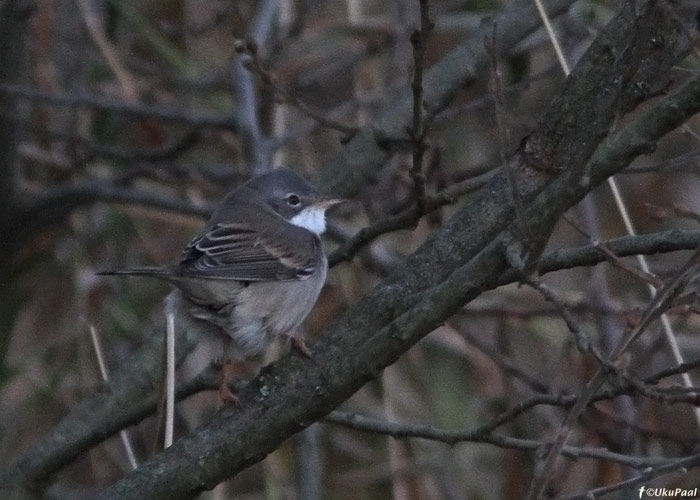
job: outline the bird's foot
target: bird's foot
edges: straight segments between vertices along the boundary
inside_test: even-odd
[[[227,385],[222,384],[219,388],[218,393],[218,407],[223,408],[227,406],[239,406],[240,402],[237,396],[231,391]]]

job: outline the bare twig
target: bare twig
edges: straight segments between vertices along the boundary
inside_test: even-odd
[[[533,478],[528,495],[528,499],[537,499],[541,497],[555,470],[555,466],[564,447],[573,426],[588,404],[606,380],[608,369],[604,367],[599,369],[582,390],[575,404],[569,411],[557,432],[552,443],[548,448]],[[629,347],[649,326],[655,319],[662,315],[665,309],[669,306],[671,301],[697,272],[700,250],[697,250],[684,267],[656,293],[638,324],[634,327],[618,345],[610,358],[610,362],[613,366],[621,361],[622,357]]]
[[[622,270],[648,284],[652,284],[656,288],[663,286],[663,281],[655,275],[637,268],[620,258],[607,248],[607,246],[602,242],[595,240],[592,242],[594,247],[603,254],[608,262],[615,267]]]
[[[689,219],[697,223],[700,223],[700,214],[694,211],[683,205],[676,205],[672,208],[674,212],[677,216]]]
[[[536,290],[549,302],[557,308],[561,317],[574,337],[577,347],[582,354],[592,353],[596,358],[600,360],[601,356],[593,346],[589,337],[587,336],[578,322],[573,316],[566,305],[557,295],[553,290],[549,287],[538,277],[529,277],[524,279],[524,283]]]
[[[696,160],[700,155],[700,148],[695,150],[664,160],[648,164],[636,166],[631,166],[620,172],[620,174],[633,174],[654,172],[674,170],[679,171],[683,171],[698,172],[698,166]]]
[[[624,333],[620,320],[616,321],[608,310],[609,306],[614,300],[609,287],[607,276],[607,270],[605,266],[596,266],[590,270],[590,277],[587,294],[591,303],[600,310],[594,317],[594,322],[597,327],[599,340],[598,344],[602,353],[609,355]],[[614,398],[604,413],[612,418],[605,418],[604,422],[612,421],[618,423],[624,421],[625,425],[620,432],[615,432],[613,439],[621,452],[629,451],[633,439],[632,430],[639,426],[634,423],[638,416],[635,401],[631,398]],[[586,196],[575,209],[580,218],[582,234],[589,240],[591,234],[600,235],[600,218],[594,196]],[[593,407],[592,411],[602,412],[601,408]]]
[[[534,0],[536,8],[546,30],[550,41],[555,52],[559,63],[565,75],[570,74],[570,69],[567,61],[556,34],[551,23],[549,16],[540,0]]]
[[[103,381],[106,382],[109,380],[109,374],[102,348],[98,332],[94,325],[86,321],[89,330],[94,352],[97,360],[100,373]],[[137,468],[138,465],[128,433],[124,428],[119,432],[119,436],[125,451],[127,458],[132,470]]]
[[[517,365],[510,359],[489,346],[478,337],[460,329],[459,334],[465,341],[474,346],[480,351],[485,354],[507,375],[509,375],[519,380],[536,392],[547,394],[551,393],[551,388],[542,381],[527,372]]]
[[[29,202],[22,212],[18,216],[23,222],[22,232],[47,226],[60,220],[77,207],[100,201],[105,202],[124,203],[149,207],[206,218],[211,212],[211,207],[197,207],[180,200],[164,198],[142,190],[133,189],[110,185],[103,181],[88,181],[81,184],[61,186],[48,190],[36,199]]]
[[[521,228],[522,237],[528,241],[533,241],[534,237],[530,229],[525,215],[522,198],[518,189],[513,165],[507,160],[512,141],[509,127],[506,122],[506,115],[503,88],[503,78],[498,59],[497,36],[497,26],[494,22],[492,34],[484,40],[484,46],[490,62],[491,74],[489,85],[495,106],[495,113],[499,134],[499,153],[501,164],[507,175],[512,204]]]
[[[88,151],[87,158],[84,157],[79,160],[85,162],[97,155],[127,162],[147,161],[152,162],[166,160],[174,158],[194,146],[200,137],[200,133],[197,129],[193,129],[182,136],[171,141],[156,149],[152,149],[145,151],[131,151],[86,141],[82,138],[76,137],[69,137],[68,139],[82,144]]]
[[[434,26],[430,18],[428,0],[420,0],[420,27],[411,34],[410,40],[413,47],[413,57],[414,61],[412,87],[413,111],[412,125],[408,132],[410,136],[412,145],[412,166],[409,172],[414,184],[415,201],[420,211],[425,211],[425,176],[423,172],[423,158],[426,147],[425,113],[423,95],[423,74],[424,70],[426,46],[429,34]]]
[[[165,415],[164,448],[167,448],[173,444],[174,424],[175,390],[175,319],[172,311],[166,311],[166,361],[165,392],[166,396]]]
[[[669,230],[660,232],[641,235],[619,237],[604,242],[605,247],[619,257],[642,254],[646,255],[663,252],[681,250],[693,250],[700,246],[700,231]],[[540,270],[542,274],[556,270],[585,266],[608,261],[597,247],[592,245],[584,245],[584,246],[555,250],[545,253],[540,260]],[[503,275],[502,282],[506,283],[517,279],[515,271],[509,271]]]
[[[299,109],[304,114],[326,127],[340,132],[344,134],[343,141],[347,142],[357,133],[357,129],[343,124],[322,115],[313,110],[299,99],[279,82],[277,78],[268,71],[264,69],[260,60],[257,46],[253,40],[238,40],[235,45],[236,51],[240,54],[246,54],[250,57],[244,64],[245,68],[259,77],[262,83],[269,86],[272,90],[276,98]]]
[[[630,491],[630,488],[647,484],[653,479],[676,472],[684,472],[700,465],[700,454],[696,454],[685,457],[680,457],[673,459],[667,463],[649,467],[645,469],[636,477],[607,486],[603,487],[590,489],[583,493],[562,497],[556,497],[556,500],[586,500],[600,498],[610,493],[623,490]]]
[[[90,7],[87,0],[79,0],[78,4],[90,36],[104,58],[107,64],[114,74],[122,90],[123,96],[127,102],[134,103],[138,102],[139,96],[137,86],[133,78],[123,65],[117,52],[108,40],[103,28],[103,24],[94,11]]]
[[[672,278],[661,288],[657,290],[651,303],[639,324],[643,326],[644,321],[650,321],[662,315],[664,311],[671,303],[674,298],[678,296],[693,278],[697,276],[700,268],[700,249],[697,249],[684,266],[680,268]],[[617,349],[613,357],[618,357],[627,350],[630,345],[643,333],[644,328],[637,327],[630,332]]]
[[[329,256],[329,265],[334,265],[343,261],[349,261],[362,248],[378,237],[389,232],[413,227],[421,217],[443,206],[455,203],[460,197],[481,187],[499,171],[495,169],[474,177],[456,183],[433,195],[426,196],[422,211],[418,205],[412,205],[399,214],[378,221],[358,231],[354,236],[344,243]]]
[[[239,130],[240,125],[236,119],[226,115],[206,114],[197,114],[167,107],[131,103],[107,99],[89,94],[64,94],[48,93],[22,85],[0,83],[0,94],[16,98],[39,102],[55,106],[74,108],[84,106],[134,116],[151,118],[169,121],[182,122],[200,128],[210,127],[227,129],[235,132]]]
[[[534,451],[547,444],[539,441],[515,438],[483,432],[480,428],[473,431],[463,430],[446,430],[424,425],[395,423],[351,413],[336,410],[325,417],[324,421],[335,424],[366,432],[378,433],[398,438],[412,437],[426,439],[452,445],[463,442],[488,443],[498,447]],[[566,456],[574,459],[583,458],[594,458],[622,464],[639,469],[676,463],[689,457],[672,458],[625,455],[613,452],[603,448],[590,448],[566,446],[561,453]]]
[[[239,129],[244,157],[254,173],[258,175],[263,173],[270,168],[272,155],[269,145],[269,140],[262,132],[260,126],[260,117],[258,111],[258,98],[252,77],[246,69],[247,62],[241,58],[246,57],[237,51],[233,54],[230,66],[230,76],[232,92],[235,98],[235,107],[232,114],[240,125]],[[263,7],[271,2],[262,2]],[[250,42],[256,47],[255,42]]]

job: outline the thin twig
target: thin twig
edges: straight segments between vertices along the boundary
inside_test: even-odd
[[[551,393],[551,388],[542,381],[531,375],[517,365],[509,358],[501,354],[481,340],[478,336],[472,335],[462,329],[458,329],[459,335],[467,342],[489,357],[504,373],[517,379],[538,393],[547,394]]]
[[[186,132],[183,136],[161,146],[156,149],[152,149],[145,151],[128,151],[123,149],[91,142],[79,137],[68,137],[68,139],[85,147],[88,151],[87,157],[80,158],[81,163],[86,162],[97,155],[114,159],[125,162],[153,162],[166,160],[175,158],[194,146],[200,137],[200,132],[196,129]]]
[[[622,259],[609,250],[603,242],[595,240],[592,243],[595,248],[606,258],[607,262],[614,266],[643,281],[644,283],[651,284],[656,288],[663,286],[663,281],[655,275],[637,268]]]
[[[426,147],[425,113],[423,95],[423,80],[426,46],[429,34],[434,24],[430,21],[428,0],[420,0],[420,27],[411,34],[410,40],[413,47],[413,56],[414,60],[412,86],[413,112],[412,125],[409,131],[412,145],[412,166],[409,172],[413,181],[415,201],[420,211],[425,211],[425,176],[423,172],[423,159]]]
[[[382,434],[398,438],[412,437],[426,439],[452,445],[463,442],[486,443],[499,447],[534,451],[546,444],[540,441],[516,438],[484,432],[478,429],[474,431],[464,430],[448,430],[416,424],[406,424],[391,422],[370,417],[336,410],[324,417],[324,421],[362,431]],[[604,448],[592,448],[565,446],[562,454],[573,459],[586,458],[593,458],[622,464],[639,469],[676,463],[689,457],[668,458],[626,455],[613,452]]]
[[[650,321],[657,317],[662,316],[664,311],[671,303],[674,298],[676,298],[698,273],[700,266],[700,249],[697,249],[684,266],[680,268],[672,278],[661,288],[657,289],[649,308],[639,324],[643,324],[646,316],[648,316]],[[619,357],[643,332],[644,328],[635,328],[630,332],[617,349],[614,357]],[[653,312],[652,308],[658,310]]]
[[[108,184],[104,181],[89,181],[76,185],[60,185],[45,192],[34,200],[29,200],[22,213],[18,215],[24,222],[23,230],[40,228],[60,220],[72,210],[80,206],[100,201],[133,205],[137,205],[201,217],[206,217],[211,214],[211,207],[197,207],[191,204],[180,200],[161,197],[140,189],[132,189]]]
[[[92,342],[93,348],[98,364],[99,369],[102,379],[106,383],[109,379],[109,374],[101,345],[101,342],[96,328],[92,324],[85,321],[87,324]],[[120,439],[124,448],[128,461],[132,470],[136,469],[138,465],[128,433],[124,428],[119,433]]]
[[[350,261],[358,251],[378,237],[389,232],[413,227],[421,217],[443,206],[455,203],[460,197],[481,187],[497,173],[498,168],[485,173],[456,183],[433,195],[426,195],[423,211],[416,205],[410,206],[399,214],[382,219],[360,230],[351,238],[329,255],[328,259],[330,267],[342,261]]]
[[[236,132],[240,127],[238,121],[227,115],[205,114],[196,114],[191,112],[159,106],[112,100],[89,94],[80,93],[64,94],[48,93],[23,85],[0,83],[0,93],[15,98],[39,102],[55,106],[74,108],[83,106],[135,116],[162,120],[167,121],[183,122],[199,128],[209,127],[226,129]]]
[[[648,164],[627,167],[617,175],[631,175],[641,173],[646,173],[673,170],[679,171],[698,172],[698,164],[697,159],[700,155],[700,148],[695,150],[667,159]]]
[[[583,388],[576,402],[566,415],[545,455],[532,480],[527,498],[533,500],[541,498],[546,487],[555,472],[555,466],[564,447],[574,424],[608,377],[608,367],[601,367]],[[684,267],[656,293],[637,325],[633,328],[619,344],[610,357],[610,365],[614,366],[622,361],[623,356],[630,346],[650,325],[657,318],[661,316],[672,300],[687,283],[690,278],[697,273],[698,262],[700,255],[700,248],[694,254]]]
[[[537,277],[524,278],[525,283],[541,294],[544,298],[558,309],[560,316],[564,321],[567,327],[574,337],[577,347],[582,354],[586,354],[596,352],[589,338],[584,332],[582,328],[578,323],[563,301],[558,297],[556,293],[547,286],[542,280]],[[601,358],[598,353],[595,358]]]
[[[114,74],[122,90],[123,95],[126,101],[131,103],[135,103],[139,101],[139,96],[137,86],[133,78],[121,62],[117,52],[108,40],[103,28],[102,23],[96,14],[90,7],[87,0],[78,0],[78,4],[90,36],[104,58],[107,64]]]
[[[234,51],[230,66],[231,93],[234,97],[235,103],[232,114],[241,125],[239,131],[244,157],[254,173],[259,175],[271,169],[271,150],[269,146],[269,139],[262,131],[260,125],[261,118],[259,114],[258,97],[252,75],[246,68],[246,61],[242,60],[245,56]],[[264,5],[270,2],[263,2]]]
[[[683,205],[674,205],[673,211],[677,216],[691,220],[697,223],[700,223],[700,214],[694,211]]]
[[[545,10],[541,0],[534,0],[539,15],[547,32],[549,40],[552,45],[561,68],[565,75],[568,76],[570,72],[569,66],[556,34],[551,23],[549,16]]]
[[[348,126],[324,116],[313,110],[282,85],[270,72],[264,69],[260,60],[257,47],[254,41],[250,40],[238,40],[235,45],[236,51],[240,54],[247,54],[250,58],[244,62],[245,68],[260,78],[261,82],[271,88],[276,98],[299,109],[304,114],[326,127],[340,132],[344,134],[343,141],[348,141],[358,132],[357,128]]]
[[[679,365],[683,364],[684,360],[679,348],[674,331],[666,314],[662,314],[660,319],[665,338],[671,351],[675,363]],[[632,235],[636,234],[633,224],[625,204],[615,180],[612,177],[607,180],[619,211],[622,217],[628,234]],[[642,255],[638,255],[637,259],[641,269],[647,273],[651,273],[646,258]],[[681,376],[683,382],[686,387],[693,387],[692,381],[687,373],[683,373]],[[700,408],[694,408],[694,414],[697,425],[700,425]],[[658,290],[651,285],[646,285],[652,298],[658,293]]]
[[[501,164],[507,175],[509,191],[511,196],[511,201],[519,224],[522,237],[528,241],[534,241],[534,237],[528,223],[521,195],[518,189],[514,166],[508,161],[507,152],[510,148],[512,141],[510,131],[507,125],[503,88],[503,78],[498,59],[497,36],[497,26],[494,22],[492,34],[484,40],[485,50],[489,57],[491,72],[489,86],[494,100],[496,121],[499,134],[499,153]]]
[[[650,467],[645,469],[636,477],[610,485],[603,487],[591,489],[583,493],[562,497],[557,497],[553,500],[587,500],[599,498],[610,493],[623,490],[627,491],[636,486],[648,484],[653,479],[676,472],[685,472],[690,469],[700,465],[700,454],[696,454],[685,457],[680,457],[668,463]]]
[[[166,311],[166,366],[165,389],[166,398],[165,413],[164,448],[167,448],[173,444],[174,426],[175,387],[175,334],[174,315],[172,311]]]

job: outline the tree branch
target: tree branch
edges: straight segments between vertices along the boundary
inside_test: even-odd
[[[85,182],[81,184],[60,186],[43,193],[35,200],[31,200],[19,209],[12,224],[14,238],[19,241],[33,234],[47,226],[60,221],[75,209],[84,205],[100,201],[144,206],[184,214],[206,217],[211,213],[211,207],[197,207],[183,201],[161,197],[148,192],[115,186],[104,182]]]
[[[108,99],[89,94],[72,95],[49,93],[22,85],[0,83],[0,94],[9,97],[43,103],[55,106],[74,108],[85,106],[132,116],[157,119],[165,121],[182,122],[198,128],[220,128],[236,132],[240,129],[240,124],[234,116],[201,113],[199,114],[162,106],[130,103]]]
[[[396,438],[420,438],[444,443],[450,445],[464,442],[487,443],[498,447],[534,451],[542,447],[545,443],[533,440],[513,438],[482,431],[478,429],[473,431],[463,430],[448,430],[417,424],[406,424],[386,421],[361,415],[338,411],[334,411],[326,417],[324,421],[364,432],[378,433]],[[636,468],[643,468],[671,464],[689,457],[657,457],[635,456],[616,453],[606,449],[566,446],[561,454],[574,459],[585,458],[594,458],[622,464]]]
[[[292,354],[267,367],[239,394],[242,406],[221,411],[204,426],[185,437],[100,494],[101,499],[134,498],[188,498],[263,458],[285,439],[333,409],[471,299],[501,283],[509,268],[503,254],[504,246],[517,235],[517,223],[505,189],[505,174],[501,171],[396,271],[330,326],[311,347],[313,359],[303,359]],[[652,8],[639,14],[656,22],[643,24],[623,15],[616,16],[584,56],[539,126],[512,159],[527,217],[533,230],[546,236],[563,212],[598,184],[700,109],[700,76],[696,76],[670,96],[663,99],[596,149],[616,117],[631,109],[641,99],[631,81],[651,87],[687,51],[688,42],[671,19],[666,19]],[[520,8],[512,7],[499,17],[500,32],[511,38],[498,42],[501,49],[511,46],[514,39],[532,29]],[[58,469],[57,465],[38,467],[25,459],[11,468],[11,478],[0,478],[0,487],[20,481],[32,485]],[[370,152],[353,160],[366,172],[363,158],[376,162],[381,154],[370,140]],[[426,81],[426,102],[435,104],[435,92],[450,92],[438,81],[433,89]],[[472,46],[476,53],[484,34],[479,31]],[[664,41],[663,50],[647,41]],[[409,122],[400,120],[391,126],[399,128]],[[399,101],[411,101],[408,93]],[[349,155],[358,145],[347,148]]]

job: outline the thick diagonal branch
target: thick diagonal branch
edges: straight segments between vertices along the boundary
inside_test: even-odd
[[[221,412],[205,426],[181,440],[101,494],[99,498],[188,498],[261,459],[289,436],[325,415],[469,300],[500,283],[508,269],[503,248],[516,234],[513,208],[509,205],[505,174],[496,175],[479,193],[475,194],[439,232],[409,258],[401,269],[385,280],[332,325],[312,348],[313,360],[289,356],[266,368],[240,395],[242,406]],[[652,7],[637,13],[627,9],[618,14],[585,55],[538,127],[512,159],[520,191],[533,230],[546,236],[562,213],[601,181],[618,170],[700,109],[700,78],[689,81],[687,85],[657,103],[649,112],[600,145],[616,117],[630,110],[641,98],[637,88],[651,88],[687,50],[687,41],[674,20],[664,16]],[[58,469],[27,461],[27,457],[12,468],[10,477],[31,484]],[[507,15],[499,17],[500,32],[510,33]],[[519,17],[509,22],[514,26],[522,21],[522,10],[515,8],[506,12]],[[9,480],[0,476],[0,487]],[[499,47],[509,46],[500,40]]]

